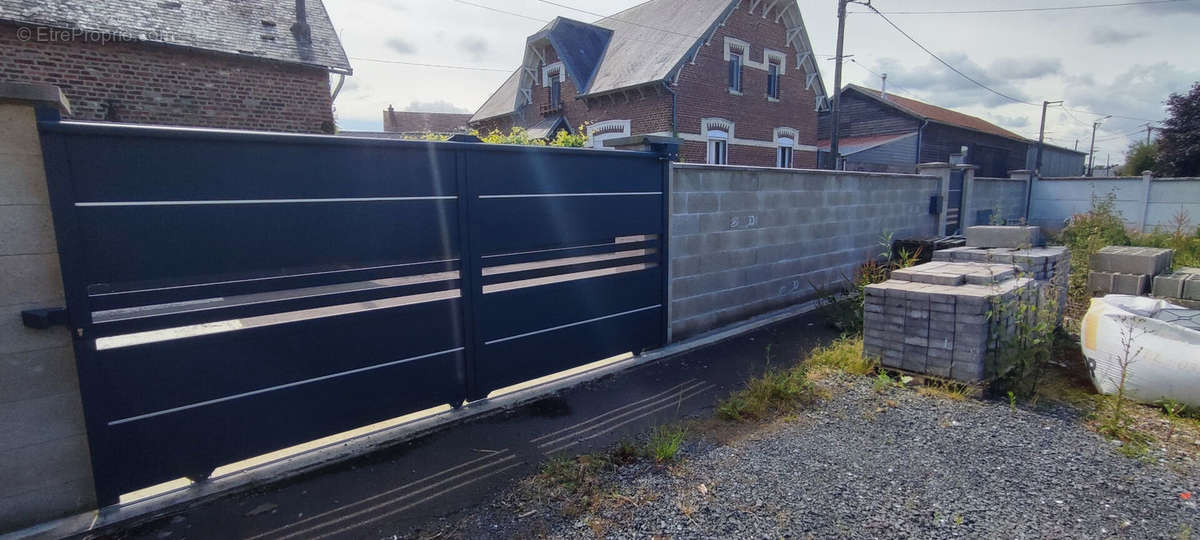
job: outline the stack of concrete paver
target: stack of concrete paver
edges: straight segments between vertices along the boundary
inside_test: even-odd
[[[1052,290],[1056,302],[1059,321],[1066,306],[1070,271],[1070,251],[1064,246],[1033,247],[1040,243],[1040,227],[980,226],[967,228],[967,246],[936,251],[933,255],[934,262],[968,262],[1015,265],[1023,276],[1034,279],[1038,287],[1047,291]]]
[[[1178,269],[1173,273],[1156,276],[1153,281],[1153,295],[1157,297],[1200,301],[1200,268],[1192,268],[1186,267]]]
[[[888,282],[867,286],[864,313],[864,354],[880,359],[884,367],[970,382],[975,382],[997,375],[999,370],[988,348],[1013,330],[1018,301],[1036,301],[1039,292],[1033,279],[1019,276],[1019,269],[1010,264],[933,262],[911,268],[895,271]]]
[[[1090,259],[1090,269],[1088,279],[1088,290],[1094,294],[1111,294],[1142,295],[1149,292],[1151,284],[1155,277],[1166,272],[1170,268],[1173,250],[1160,248],[1116,246],[1108,246],[1093,254]]]

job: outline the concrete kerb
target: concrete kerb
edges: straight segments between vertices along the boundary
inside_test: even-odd
[[[131,526],[146,522],[179,510],[295,477],[413,440],[465,422],[516,408],[581,384],[716,344],[811,312],[820,306],[820,300],[814,300],[781,309],[617,362],[549,381],[503,395],[466,404],[462,407],[355,437],[203,482],[138,501],[82,513],[0,535],[0,540],[58,538],[111,531],[118,526]]]

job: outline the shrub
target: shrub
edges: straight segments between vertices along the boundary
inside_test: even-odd
[[[1116,209],[1116,196],[1114,192],[1103,196],[1092,195],[1092,205],[1088,212],[1073,216],[1061,234],[1064,245],[1069,249],[1071,261],[1071,270],[1069,278],[1069,311],[1074,315],[1081,315],[1085,311],[1090,300],[1090,292],[1087,286],[1087,280],[1090,267],[1090,256],[1104,247],[1111,245],[1128,245],[1130,242],[1121,213]]]

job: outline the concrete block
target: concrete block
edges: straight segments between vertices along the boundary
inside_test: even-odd
[[[1009,248],[1026,248],[1041,245],[1041,235],[1040,228],[1035,226],[974,226],[966,229],[966,247]]]
[[[1183,297],[1184,299],[1200,301],[1200,277],[1192,277],[1187,280],[1184,285]]]
[[[1111,292],[1116,294],[1135,295],[1141,295],[1146,294],[1149,290],[1150,276],[1142,274],[1126,274],[1118,273],[1113,275],[1113,288]]]
[[[78,434],[61,439],[35,444],[0,452],[0,476],[6,480],[0,484],[0,499],[39,489],[56,486],[66,479],[90,478],[91,472],[90,456],[86,434]]]
[[[687,213],[705,213],[718,211],[719,203],[718,195],[714,193],[688,193],[687,198],[686,209]]]
[[[1168,274],[1164,275],[1155,276],[1152,285],[1152,294],[1157,297],[1178,298],[1183,298],[1184,292],[1184,285],[1189,276],[1185,274]]]
[[[0,453],[25,446],[56,440],[85,433],[84,422],[80,397],[75,391],[27,400],[5,403],[0,409]]]
[[[78,382],[73,350],[70,345],[46,349],[4,354],[0,355],[0,408],[5,403],[38,398],[68,392],[78,392]]]
[[[1173,250],[1160,248],[1117,246],[1108,246],[1093,254],[1090,259],[1090,269],[1096,271],[1130,274],[1141,274],[1153,276],[1163,273],[1170,268]]]
[[[17,495],[0,498],[0,531],[11,531],[94,508],[96,504],[92,478],[90,477],[69,479]]]

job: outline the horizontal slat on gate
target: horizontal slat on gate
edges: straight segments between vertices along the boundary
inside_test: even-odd
[[[327,144],[277,137],[196,137],[183,130],[173,134],[116,128],[105,131],[103,136],[66,135],[70,149],[70,165],[78,201],[254,200],[259,199],[384,197],[407,196],[456,196],[454,151],[448,147],[411,142],[366,146]]]
[[[462,399],[462,352],[458,351],[306,385],[297,386],[138,421],[110,426],[105,438],[114,442],[110,451],[101,454],[106,457],[104,467],[96,471],[97,479],[121,494],[189,474],[205,475],[215,467],[303,442]]]
[[[474,202],[473,213],[479,225],[479,246],[485,256],[517,251],[582,245],[610,241],[615,237],[657,233],[661,227],[662,195],[633,195],[629,196],[541,197],[500,199],[481,199]]]
[[[98,311],[211,298],[250,294],[263,292],[326,286],[390,278],[401,275],[414,275],[458,271],[460,265],[457,259],[443,261],[410,263],[395,265],[386,265],[355,269],[320,267],[294,270],[288,274],[245,274],[209,276],[197,283],[179,284],[178,280],[162,281],[152,281],[130,284],[121,289],[105,284],[89,286],[89,301],[92,309]]]
[[[485,343],[591,319],[615,314],[659,304],[661,285],[658,267],[654,268],[586,279],[537,286],[481,295],[478,324],[481,340]]]
[[[175,279],[187,284],[205,280],[208,276],[271,271],[281,269],[337,265],[346,268],[450,259],[458,257],[453,243],[457,234],[456,201],[402,201],[388,202],[321,204],[89,207],[78,208],[88,285],[108,283],[117,286],[133,282]],[[423,230],[444,232],[437,234],[413,234]]]
[[[538,261],[549,259],[592,255],[612,252],[616,250],[655,249],[659,248],[659,241],[656,235],[638,235],[629,237],[618,238],[590,245],[490,255],[482,257],[482,263],[487,267],[515,264]]]
[[[368,367],[463,346],[457,320],[460,300],[454,299],[263,326],[129,346],[98,347],[94,360],[108,382],[109,396],[103,419],[106,423],[361,368]],[[395,387],[394,399],[405,402],[409,393],[420,394],[423,390],[404,383]]]
[[[417,295],[441,291],[458,291],[459,282],[455,271],[448,276],[431,276],[428,281],[406,284],[382,285],[377,283],[390,283],[397,280],[342,285],[338,287],[323,287],[212,299],[206,302],[193,302],[94,312],[92,337],[105,337],[223,321],[332,306],[383,300],[400,296]]]
[[[469,155],[467,169],[470,176],[473,194],[487,196],[515,194],[645,192],[659,192],[662,187],[661,163],[656,157],[637,153],[581,151],[565,151],[535,147],[517,148],[512,151],[498,151],[485,147]]]
[[[627,314],[506,341],[483,345],[487,354],[480,357],[476,372],[486,392],[627,352],[638,353],[661,344],[661,307],[632,312]]]

